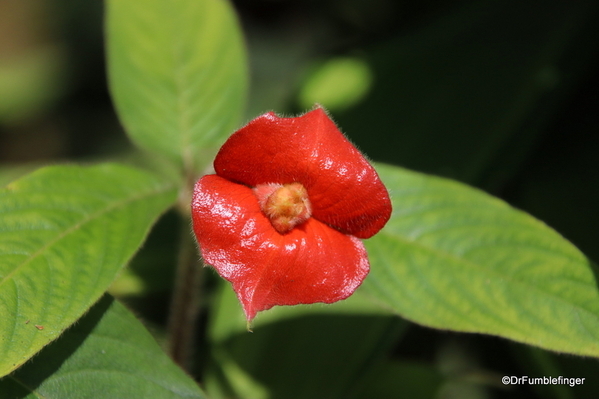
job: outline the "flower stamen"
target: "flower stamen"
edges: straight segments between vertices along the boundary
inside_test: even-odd
[[[273,227],[280,233],[287,233],[295,227],[304,223],[310,218],[312,210],[307,191],[301,183],[295,182],[288,184],[269,184],[259,185],[254,188],[254,192],[258,200],[262,211],[269,219]]]

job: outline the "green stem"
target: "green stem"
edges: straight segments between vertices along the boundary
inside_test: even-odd
[[[181,231],[180,244],[174,290],[171,305],[168,326],[168,351],[172,359],[184,369],[189,370],[193,352],[196,333],[197,321],[200,309],[200,294],[202,283],[202,267],[193,237],[190,231],[189,218],[184,217]]]

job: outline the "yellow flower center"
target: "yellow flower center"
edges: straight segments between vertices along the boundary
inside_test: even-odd
[[[312,211],[307,191],[301,183],[296,182],[284,185],[276,184],[271,184],[259,185],[254,188],[254,192],[258,199],[261,208],[263,212],[270,220],[274,228],[280,233],[286,233],[309,219]]]

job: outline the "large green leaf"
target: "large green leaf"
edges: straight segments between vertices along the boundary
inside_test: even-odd
[[[110,399],[121,398],[134,399],[201,398],[205,397],[194,381],[190,378],[167,357],[141,323],[121,305],[109,296],[104,296],[77,324],[67,331],[57,340],[42,350],[34,360],[0,381],[0,398],[23,399],[32,398],[62,399],[66,398],[89,399]]]
[[[144,172],[114,164],[103,164],[91,167],[59,166],[44,168],[10,184],[0,192],[0,376],[5,375],[19,366],[60,334],[77,319],[100,297],[141,244],[154,221],[176,199],[175,187]]]
[[[247,63],[240,29],[232,9],[226,0],[181,0],[167,1],[109,0],[107,18],[109,82],[116,107],[127,132],[136,144],[148,150],[164,155],[188,171],[197,171],[210,162],[214,151],[237,126],[244,107],[247,87]]]
[[[378,235],[366,242],[372,266],[363,288],[383,304],[406,318],[425,325],[445,329],[492,334],[556,351],[586,355],[599,356],[599,294],[593,265],[584,255],[552,229],[530,216],[484,193],[459,183],[380,164],[378,169],[392,196],[394,210],[390,222]]]

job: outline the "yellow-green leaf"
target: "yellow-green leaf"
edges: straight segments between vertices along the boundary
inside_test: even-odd
[[[362,287],[378,301],[406,318],[427,326],[451,330],[491,334],[556,351],[599,357],[599,293],[593,264],[574,246],[545,224],[497,199],[480,191],[450,180],[421,174],[390,166],[379,165],[378,171],[391,193],[394,210],[388,225],[376,236],[366,242],[371,262],[371,272]]]
[[[48,343],[56,338],[75,321],[101,296],[139,247],[157,217],[174,202],[177,192],[174,186],[142,171],[114,164],[103,164],[89,167],[73,166],[56,166],[44,168],[13,182],[0,191],[0,376],[5,375],[21,365]]]
[[[216,150],[224,140],[238,125],[244,108],[247,88],[247,61],[240,29],[233,10],[226,0],[146,0],[108,0],[107,35],[109,83],[119,116],[128,134],[138,146],[165,156],[181,168],[194,173],[208,164]]]

